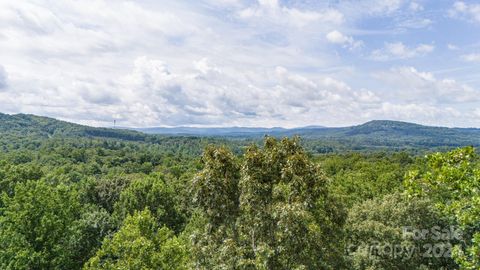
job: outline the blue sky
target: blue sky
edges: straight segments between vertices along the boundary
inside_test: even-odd
[[[392,0],[282,1],[278,0],[124,1],[62,1],[0,1],[0,111],[6,113],[33,113],[96,126],[111,126],[114,119],[121,126],[277,126],[292,127],[310,125],[342,126],[362,123],[374,119],[389,119],[444,126],[480,127],[480,1]]]

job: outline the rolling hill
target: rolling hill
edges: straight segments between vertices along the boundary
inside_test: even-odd
[[[118,129],[89,127],[45,117],[23,114],[10,115],[6,114],[0,114],[0,135],[12,138],[21,137],[49,138],[54,137],[87,137],[113,139],[132,141],[157,141],[162,138],[169,137],[213,137],[217,138],[253,141],[260,139],[266,135],[278,137],[293,136],[301,136],[308,144],[326,146],[330,148],[355,150],[376,149],[421,149],[448,148],[471,145],[480,147],[480,129],[474,128],[452,128],[427,126],[405,122],[382,120],[374,120],[361,125],[346,127],[332,128],[317,126],[290,129],[280,128],[245,128],[241,127],[223,128],[196,128],[188,127],[166,128]]]
[[[386,120],[374,120],[363,124],[355,126],[335,128],[321,127],[316,126],[290,129],[280,128],[244,128],[240,127],[226,128],[193,128],[189,127],[169,128],[157,128],[135,129],[139,131],[151,134],[194,136],[212,136],[258,138],[268,135],[279,137],[298,135],[306,139],[314,139],[347,143],[359,144],[365,146],[394,146],[398,147],[407,146],[423,146],[430,147],[471,145],[480,146],[480,129],[472,128],[453,128],[426,126],[412,123]]]

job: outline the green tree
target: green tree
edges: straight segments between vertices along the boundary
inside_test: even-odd
[[[393,269],[454,269],[456,265],[452,259],[448,257],[451,248],[455,243],[455,239],[436,239],[435,230],[440,232],[444,229],[450,229],[450,224],[446,218],[439,213],[428,199],[408,198],[402,194],[397,193],[365,201],[354,206],[350,209],[346,225],[348,243],[347,248],[347,254],[351,264],[349,269]],[[429,248],[431,251],[434,247],[441,250],[441,256],[435,256],[431,253],[427,253]],[[412,234],[424,230],[428,231],[425,238]]]
[[[40,180],[16,184],[14,197],[8,197],[4,192],[3,197],[4,206],[2,210],[3,214],[0,218],[0,269],[78,269],[91,254],[90,252],[98,246],[98,240],[107,234],[109,224],[108,216],[91,208],[87,209],[83,208],[80,202],[79,194],[71,187],[63,185],[52,186]]]
[[[135,212],[132,216],[128,215],[119,231],[114,234],[112,238],[106,238],[101,248],[97,252],[84,266],[84,270],[93,269],[129,270],[131,269],[154,270],[178,270],[187,269],[188,257],[187,249],[185,245],[179,238],[175,237],[174,233],[166,227],[159,227],[156,220],[148,209],[141,212]]]
[[[480,269],[480,170],[477,156],[473,147],[467,147],[454,150],[447,153],[436,153],[427,157],[427,162],[425,171],[416,170],[411,172],[407,175],[406,182],[407,190],[411,196],[422,196],[431,198],[438,208],[446,214],[452,217],[461,226],[465,233],[466,238],[465,243],[457,246],[454,253],[454,257],[463,269]]]
[[[203,159],[205,166],[193,181],[194,201],[202,213],[197,221],[203,219],[206,224],[203,232],[200,228],[194,236],[194,250],[206,251],[195,253],[197,267],[208,269],[332,269],[342,266],[342,255],[341,232],[344,216],[333,198],[328,194],[326,177],[318,167],[310,161],[296,139],[285,139],[280,142],[273,138],[266,138],[263,150],[253,145],[247,149],[239,167],[232,154],[224,148],[206,150]]]
[[[376,198],[399,191],[403,190],[403,182],[405,174],[411,166],[413,162],[407,153],[381,153],[355,153],[320,156],[319,161],[320,165],[332,180],[330,184],[330,190],[338,196],[340,196],[342,201],[348,208],[355,204],[370,199]]]
[[[134,177],[129,175],[119,174],[121,175],[109,175],[93,181],[90,193],[91,193],[91,200],[96,204],[102,207],[111,213],[113,212],[115,203],[119,200],[120,195],[123,190],[133,181]]]
[[[238,193],[239,167],[233,154],[227,149],[223,147],[218,148],[208,147],[203,154],[202,161],[205,168],[194,177],[192,183],[193,203],[201,209],[201,213],[196,213],[190,221],[190,225],[195,224],[197,229],[193,231],[192,236],[194,243],[193,250],[196,256],[196,268],[202,267],[205,269],[215,269],[223,267],[229,269],[235,269],[239,255],[237,253],[237,246],[238,238],[236,226],[236,220],[238,216],[239,208]]]
[[[5,192],[10,196],[13,195],[15,186],[18,183],[23,183],[29,180],[36,180],[40,179],[43,175],[43,173],[40,167],[36,165],[30,164],[12,165],[8,164],[2,168],[0,166],[0,191]]]
[[[120,223],[127,215],[131,215],[136,211],[140,211],[148,208],[159,224],[165,225],[175,231],[180,231],[183,226],[183,218],[177,209],[174,198],[175,196],[175,192],[171,186],[166,185],[164,176],[160,174],[155,174],[134,180],[120,193],[120,196],[114,207],[114,215]]]

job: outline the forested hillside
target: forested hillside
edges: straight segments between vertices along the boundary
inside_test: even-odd
[[[18,138],[38,139],[49,138],[81,138],[118,139],[124,141],[131,141],[161,144],[170,138],[193,138],[199,140],[219,141],[233,145],[245,146],[253,142],[260,143],[265,135],[278,138],[300,136],[304,145],[311,153],[321,153],[353,151],[392,151],[406,150],[413,152],[422,152],[436,150],[446,150],[466,146],[480,146],[480,129],[433,127],[397,121],[371,121],[361,125],[341,128],[311,127],[291,129],[273,128],[269,129],[265,128],[163,128],[141,129],[137,131],[126,129],[98,128],[80,125],[40,116],[20,114],[10,115],[0,113],[0,132],[5,140],[9,136],[14,136],[18,141]]]
[[[468,146],[439,153],[425,147],[420,156],[413,151],[400,151],[395,147],[368,145],[371,136],[388,136],[393,128],[399,139],[404,135],[423,136],[432,129],[391,122],[375,122],[349,129],[353,136],[364,136],[365,146],[344,144],[339,140],[332,142],[308,138],[230,138],[153,136],[131,131],[92,128],[35,116],[21,115],[1,115],[0,128],[0,269],[290,269],[480,269],[480,162],[474,148]],[[439,128],[445,136],[456,131]],[[452,145],[437,143],[443,148]]]
[[[130,140],[139,141],[145,139],[145,135],[135,131],[111,129],[105,128],[95,128],[71,123],[57,120],[52,118],[23,114],[10,115],[0,113],[0,134],[16,136],[30,136],[35,138],[40,137],[50,137],[54,136],[61,137],[90,137],[113,138],[125,140]]]
[[[233,128],[145,128],[136,130],[152,134],[195,136],[218,136],[230,138],[244,138],[257,139],[266,135],[278,137],[293,136],[299,136],[306,140],[327,142],[331,145],[342,144],[344,147],[357,150],[369,148],[382,148],[386,149],[391,148],[415,148],[428,149],[442,147],[455,147],[469,145],[480,146],[480,129],[470,128],[451,128],[426,126],[404,122],[375,120],[356,126],[337,128],[320,127],[316,126],[301,128],[288,129],[280,128],[243,128],[239,127]]]

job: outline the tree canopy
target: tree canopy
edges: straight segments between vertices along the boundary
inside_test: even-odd
[[[362,147],[352,141],[332,142],[306,138],[207,138],[152,136],[129,137],[138,133],[96,130],[92,133],[80,126],[21,116],[10,121],[0,137],[0,269],[280,269],[479,269],[480,217],[480,161],[474,148],[470,147],[419,155],[425,150],[401,151],[395,147],[389,149]],[[354,129],[357,135],[383,132],[391,128],[390,123],[374,123]],[[407,132],[410,127],[406,126],[397,132]]]

